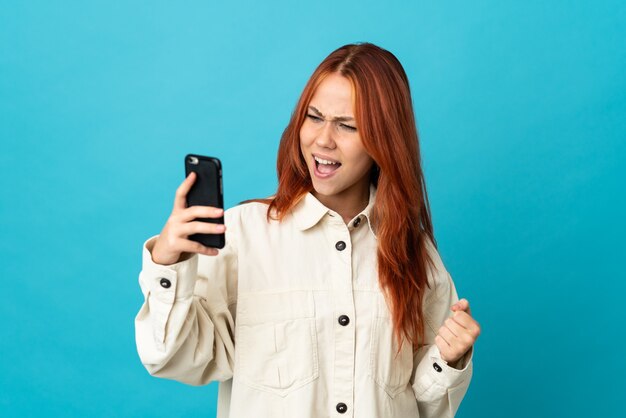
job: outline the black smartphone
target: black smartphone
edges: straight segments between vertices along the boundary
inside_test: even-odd
[[[187,207],[199,205],[223,208],[222,164],[218,158],[192,154],[188,154],[185,158],[185,168],[186,178],[192,171],[196,173],[196,180],[187,195]],[[200,243],[207,247],[218,248],[223,248],[225,245],[225,233],[219,234],[195,234],[188,236],[189,239]],[[201,218],[195,219],[198,221],[220,224],[224,223],[223,216],[219,218]]]

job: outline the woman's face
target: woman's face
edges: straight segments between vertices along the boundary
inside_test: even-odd
[[[318,87],[310,101],[305,120],[300,130],[300,148],[308,167],[313,186],[317,194],[328,199],[354,198],[369,191],[369,173],[374,161],[364,149],[354,117],[354,100],[351,82],[346,78],[336,73],[327,76]]]

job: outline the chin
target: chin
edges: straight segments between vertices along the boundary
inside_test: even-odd
[[[341,188],[333,185],[322,185],[318,184],[317,185],[315,181],[313,181],[313,188],[316,193],[323,196],[327,196],[328,197],[337,195],[342,191]]]

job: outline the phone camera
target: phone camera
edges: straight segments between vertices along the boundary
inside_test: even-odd
[[[188,160],[190,164],[197,165],[199,161],[197,157],[189,157],[189,160]]]

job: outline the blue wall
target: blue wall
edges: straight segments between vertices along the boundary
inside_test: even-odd
[[[244,199],[269,195],[275,189],[275,158],[279,138],[304,83],[318,63],[334,49],[348,42],[371,41],[392,51],[402,61],[411,81],[436,232],[442,257],[483,330],[476,347],[474,379],[458,417],[618,417],[626,387],[626,373],[623,295],[626,290],[625,258],[626,102],[626,4],[622,1],[497,1],[343,2],[319,0],[294,7],[295,2],[240,2],[229,6],[207,2],[122,1],[4,2],[0,5],[0,281],[0,415],[5,416],[214,416],[216,385],[198,388],[149,377],[135,353],[133,319],[143,300],[137,283],[142,241],[159,232],[170,211],[175,188],[183,179],[183,157],[188,151],[221,157],[224,166],[227,207]]]

